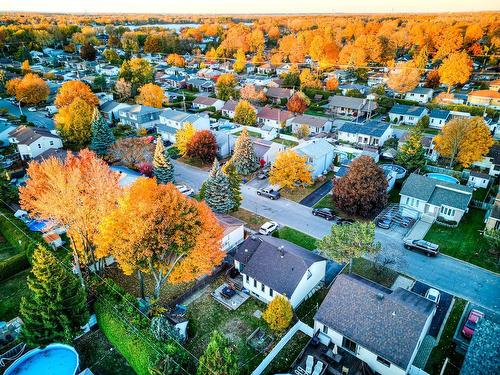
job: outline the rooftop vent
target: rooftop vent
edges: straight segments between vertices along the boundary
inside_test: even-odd
[[[376,296],[379,301],[380,299],[380,301],[384,299],[384,294],[382,293],[377,293],[377,294]]]

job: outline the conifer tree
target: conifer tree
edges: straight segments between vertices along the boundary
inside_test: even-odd
[[[215,159],[212,169],[206,182],[205,199],[207,204],[214,212],[223,213],[229,212],[233,207],[233,200],[231,188],[228,177],[221,171],[220,165],[217,159]]]
[[[235,211],[240,207],[242,199],[241,192],[241,188],[240,186],[241,182],[241,178],[238,172],[232,159],[230,159],[222,168],[223,173],[228,177],[229,182],[231,189],[233,202],[233,206],[232,210]]]
[[[174,182],[174,169],[169,156],[164,147],[163,142],[160,135],[157,140],[153,161],[153,174],[156,178],[159,183],[166,184],[169,182]]]
[[[422,144],[422,133],[419,128],[416,127],[411,129],[407,136],[406,141],[401,147],[396,156],[396,161],[403,166],[409,170],[412,171],[425,165],[426,158],[426,154]]]
[[[108,153],[108,149],[114,144],[115,140],[113,133],[104,119],[97,109],[94,110],[94,115],[91,126],[92,137],[91,140],[90,149],[94,151],[97,155],[104,155]]]
[[[20,314],[23,321],[22,334],[23,341],[32,346],[46,345],[55,342],[61,342],[70,343],[88,319],[88,313],[85,293],[78,279],[61,265],[47,248],[40,246],[35,250],[33,257],[33,267],[27,279],[30,294],[21,300],[20,309]]]
[[[234,162],[237,170],[239,174],[243,175],[247,175],[253,172],[258,169],[259,165],[259,161],[254,149],[246,127],[244,127],[240,135],[236,141],[235,146],[233,157]]]
[[[219,332],[218,331],[214,331],[211,336],[210,340],[204,353],[200,358],[197,371],[197,375],[211,375],[215,374],[222,375],[235,375],[240,373],[238,366],[238,361],[237,357],[232,349],[229,345],[228,339]]]

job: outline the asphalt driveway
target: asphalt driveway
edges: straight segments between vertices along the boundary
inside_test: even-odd
[[[301,204],[308,207],[312,207],[331,191],[333,185],[331,179],[310,194],[299,202]]]

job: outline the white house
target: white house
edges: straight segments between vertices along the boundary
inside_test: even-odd
[[[20,126],[9,133],[9,142],[15,144],[22,160],[29,160],[34,158],[46,151],[50,149],[58,149],[64,147],[61,138],[57,135],[52,133],[48,130],[39,128],[23,126]]]
[[[301,143],[293,148],[293,150],[300,155],[307,157],[307,164],[311,166],[311,172],[314,179],[327,172],[332,164],[335,156],[335,148],[327,141],[323,138],[315,138]]]
[[[176,134],[185,124],[190,123],[194,126],[196,130],[206,130],[210,129],[210,118],[206,115],[192,114],[173,109],[167,109],[162,111],[159,117],[159,123],[156,128],[158,133],[161,135],[162,139],[174,143]]]
[[[229,215],[219,214],[215,214],[217,219],[219,223],[224,229],[223,236],[221,243],[222,251],[227,252],[233,249],[244,241],[244,222],[234,217]]]
[[[420,295],[402,288],[396,288],[393,292],[389,289],[378,287],[372,283],[346,274],[340,274],[335,280],[314,318],[314,331],[319,333],[319,339],[323,345],[335,345],[344,349],[365,363],[373,372],[383,375],[405,375],[409,373],[418,351],[424,338],[427,334],[436,310],[436,304]]]
[[[119,120],[120,116],[119,115],[120,110],[127,109],[131,107],[133,107],[129,104],[119,102],[112,100],[106,102],[100,106],[101,113],[108,123],[112,123]]]
[[[406,93],[405,98],[405,100],[415,101],[420,103],[423,104],[427,103],[431,101],[433,96],[434,90],[430,88],[418,87],[416,87],[416,88]]]
[[[234,256],[234,267],[243,275],[243,286],[249,291],[251,295],[266,303],[268,303],[278,295],[286,297],[294,309],[299,306],[301,302],[313,293],[324,281],[326,269],[326,259],[314,253],[287,241],[270,236],[253,235],[245,240],[237,249]]]
[[[238,103],[238,101],[234,100],[228,100],[224,105],[221,110],[222,115],[231,119],[233,119],[235,115],[235,109]]]
[[[215,110],[220,111],[223,107],[225,103],[225,102],[219,99],[210,97],[202,96],[198,96],[193,100],[192,104],[193,108],[201,110],[201,109],[205,109],[211,107],[215,108]]]
[[[378,147],[383,145],[388,140],[392,134],[392,130],[389,124],[381,122],[375,120],[371,120],[366,123],[345,122],[338,130],[338,138],[340,141],[347,142],[354,144],[374,146]]]
[[[470,186],[477,188],[487,188],[489,184],[491,178],[488,174],[474,171],[472,171],[468,179],[467,185]]]
[[[263,107],[257,115],[257,123],[263,126],[267,125],[272,127],[278,129],[286,128],[290,126],[293,116],[292,112],[286,110],[282,110],[278,108]]]
[[[438,109],[433,109],[429,114],[429,127],[437,129],[441,129],[446,123],[455,118],[463,117],[468,118],[472,116],[468,113],[464,112],[444,110]]]
[[[393,123],[402,123],[408,125],[416,125],[420,119],[421,119],[429,112],[426,108],[417,106],[411,106],[399,104],[395,104],[389,112],[390,121]]]
[[[99,74],[109,77],[116,77],[119,73],[120,68],[117,66],[106,64],[108,65],[97,65],[96,68],[96,72]]]
[[[412,217],[421,216],[423,220],[430,222],[434,222],[438,217],[450,221],[459,222],[468,208],[469,203],[472,198],[473,188],[449,182],[433,177],[412,173],[405,182],[400,192],[400,206],[403,210],[403,215]]]
[[[328,98],[329,102],[326,106],[329,112],[341,116],[353,117],[358,117],[365,116],[370,117],[377,110],[378,106],[375,101],[364,98],[359,98],[335,95]]]
[[[12,131],[16,129],[16,126],[6,121],[3,121],[3,119],[0,119],[0,147],[7,146],[9,145],[9,135]]]
[[[272,164],[276,158],[279,152],[284,151],[287,147],[281,143],[273,142],[269,140],[265,140],[260,138],[251,137],[254,150],[256,154],[260,161],[262,161],[266,164]]]
[[[482,160],[477,162],[473,163],[473,165],[480,168],[487,169],[489,175],[495,177],[500,175],[500,144],[494,144],[489,151]]]
[[[318,116],[304,115],[300,115],[292,119],[291,124],[293,133],[297,133],[300,128],[305,124],[308,128],[311,135],[320,133],[325,132],[330,132],[332,126],[332,122],[329,118]]]
[[[118,112],[120,122],[123,124],[135,127],[137,129],[145,128],[146,129],[150,129],[156,126],[159,122],[159,116],[163,110],[159,108],[141,105],[135,105],[127,107],[122,107]]]

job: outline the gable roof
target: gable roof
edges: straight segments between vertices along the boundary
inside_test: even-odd
[[[181,123],[190,122],[192,123],[196,121],[201,118],[203,117],[197,114],[192,114],[185,112],[173,109],[166,109],[168,110],[163,110],[160,116],[166,119]]]
[[[328,107],[335,107],[348,108],[354,110],[358,110],[365,111],[374,110],[378,108],[378,106],[376,102],[362,98],[359,98],[343,96],[336,95],[329,98]]]
[[[56,135],[51,133],[49,130],[40,128],[32,127],[28,127],[23,125],[18,127],[9,133],[9,137],[15,138],[18,144],[30,145],[37,140],[43,137],[47,137],[56,139],[60,139],[60,137]]]
[[[500,144],[496,144],[492,146],[486,156],[492,159],[492,163],[495,164],[500,164]]]
[[[155,113],[163,111],[162,109],[143,105],[133,105],[126,108],[120,109],[120,114],[125,114],[132,113],[138,115],[145,115],[153,113]]]
[[[302,155],[308,156],[314,160],[334,152],[334,146],[327,141],[323,138],[315,138],[317,139],[312,139],[308,141],[303,142],[293,148],[294,151]]]
[[[434,91],[430,88],[421,87],[417,87],[415,88],[408,93],[412,94],[411,93],[415,94],[419,94],[430,95],[432,96],[433,92]]]
[[[293,113],[289,111],[285,110],[282,110],[278,108],[267,107],[263,107],[257,115],[257,118],[260,118],[283,122],[293,117]]]
[[[427,320],[434,312],[435,304],[423,297],[407,290],[399,288],[391,292],[372,284],[345,274],[340,274],[334,282],[328,294],[315,315],[315,319],[374,353],[393,363],[405,371],[409,365],[423,329]]]
[[[500,92],[499,92],[492,90],[478,90],[474,91],[471,91],[468,95],[472,97],[483,97],[487,98],[500,99]]]
[[[222,100],[214,98],[203,96],[198,96],[193,100],[193,104],[200,104],[204,105],[211,106]]]
[[[287,99],[291,97],[293,92],[291,89],[276,87],[269,87],[266,92],[266,96],[273,98],[283,99],[285,98]]]
[[[381,137],[387,130],[390,126],[390,124],[381,122],[374,120],[372,120],[366,123],[360,123],[346,122],[340,127],[339,131],[354,134],[360,134],[367,135],[375,137]]]
[[[450,115],[450,111],[448,110],[434,109],[429,113],[429,117],[432,118],[436,118],[446,120],[449,116]]]
[[[325,258],[289,242],[284,240],[269,236],[254,235],[248,238],[237,248],[234,259],[245,265],[243,273],[266,285],[281,294],[291,297],[302,278],[312,264],[321,261],[325,261]]]
[[[420,116],[424,113],[425,109],[425,108],[417,106],[412,106],[400,104],[396,104],[390,109],[389,113],[401,115],[418,116],[416,117]]]
[[[319,116],[314,116],[305,114],[295,117],[292,121],[292,123],[301,125],[304,124],[310,127],[320,128],[323,127],[326,123],[330,121],[328,118]]]
[[[460,374],[463,375],[486,375],[498,373],[500,366],[500,325],[493,321],[488,319],[481,319],[477,326],[466,354],[465,359]]]

